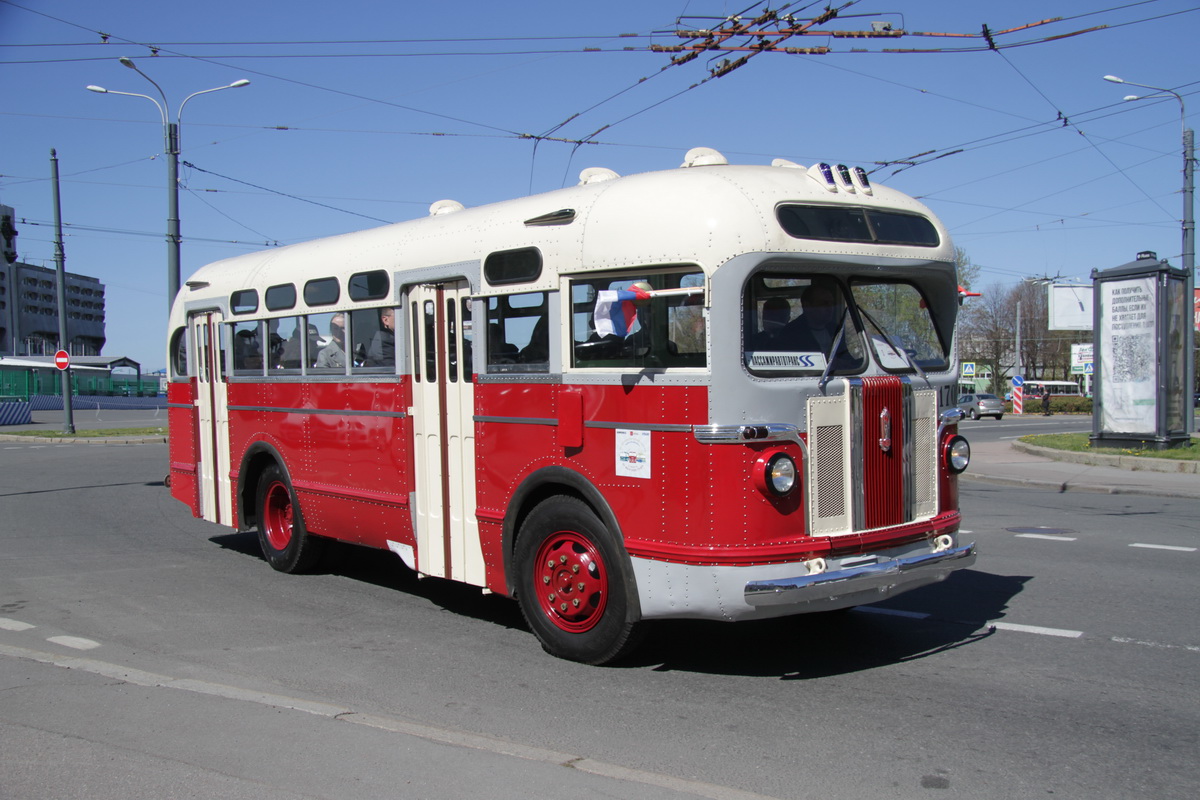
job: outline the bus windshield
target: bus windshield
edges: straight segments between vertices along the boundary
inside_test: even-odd
[[[889,372],[908,373],[948,368],[947,349],[936,330],[923,295],[910,283],[852,280],[849,291],[841,283],[826,276],[766,274],[749,281],[744,306],[744,356],[747,369],[754,374],[770,377],[806,375],[848,375],[866,371],[868,346],[878,366]]]
[[[932,370],[948,368],[947,348],[938,335],[924,298],[914,285],[900,282],[875,282],[853,281],[851,287],[854,300],[867,328],[870,343],[880,366],[889,371]]]

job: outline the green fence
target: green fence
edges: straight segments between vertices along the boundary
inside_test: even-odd
[[[109,396],[154,397],[160,393],[160,383],[158,379],[119,374],[115,375],[102,371],[73,370],[71,393],[76,396]],[[27,400],[34,395],[61,395],[61,378],[57,370],[33,369],[0,369],[0,398],[22,400]]]

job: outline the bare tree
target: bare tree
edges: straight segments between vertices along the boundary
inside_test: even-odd
[[[991,372],[993,389],[999,393],[1002,385],[1008,378],[1014,365],[1015,339],[1015,298],[1012,288],[996,283],[983,289],[980,297],[967,298],[959,318],[958,341],[960,361],[975,361],[981,373]]]

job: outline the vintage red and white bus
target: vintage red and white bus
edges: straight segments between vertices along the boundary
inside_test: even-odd
[[[974,545],[958,542],[957,476],[969,461],[969,446],[956,432],[954,330],[959,301],[952,244],[941,223],[919,202],[842,165],[730,165],[719,152],[697,147],[678,169],[622,177],[608,169],[587,168],[577,186],[475,208],[440,200],[428,217],[219,261],[195,272],[173,305],[169,336],[170,491],[199,517],[258,535],[267,562],[284,573],[311,569],[330,539],[393,551],[411,569],[516,598],[532,631],[550,654],[590,663],[610,662],[634,646],[641,621],[662,618],[753,619],[850,607],[943,579],[976,559]]]

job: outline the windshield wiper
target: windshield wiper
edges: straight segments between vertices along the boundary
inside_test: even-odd
[[[829,379],[829,375],[834,363],[834,359],[843,339],[849,314],[849,306],[844,309],[843,315],[829,353],[827,355],[827,363],[819,381],[818,387],[822,394],[824,394],[826,385]]]
[[[865,309],[860,307],[859,311],[869,322],[876,330],[882,340],[891,350],[896,355],[903,361],[911,366],[925,382],[929,388],[933,388],[931,383],[925,372],[917,362],[914,354],[911,358],[906,351],[901,351],[893,344],[883,328]]]

